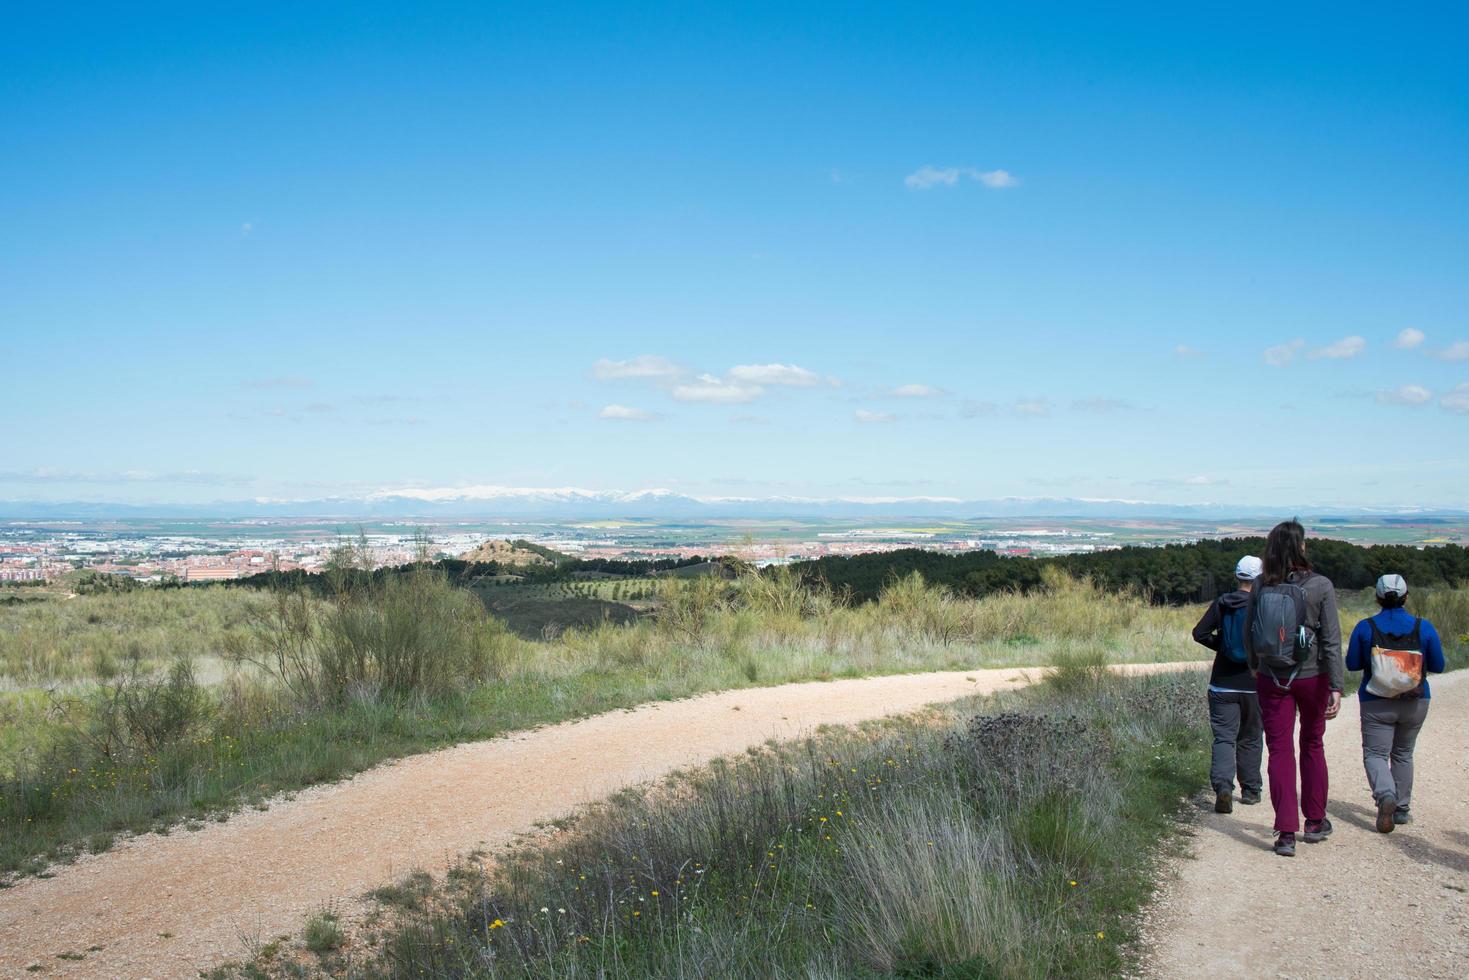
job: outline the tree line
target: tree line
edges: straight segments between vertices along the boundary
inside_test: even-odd
[[[1057,567],[1075,576],[1084,576],[1109,589],[1134,589],[1158,603],[1178,604],[1206,601],[1233,587],[1233,569],[1240,555],[1263,555],[1264,537],[1243,537],[1161,546],[1129,546],[1101,552],[1036,558],[1002,556],[988,550],[951,554],[914,549],[850,556],[831,556],[795,564],[800,575],[826,584],[858,601],[874,601],[885,584],[916,571],[927,581],[973,597],[1004,590],[1027,591],[1041,585],[1043,568]],[[1469,549],[1455,544],[1422,548],[1404,545],[1363,546],[1331,539],[1313,538],[1307,548],[1314,569],[1332,580],[1338,588],[1355,590],[1372,587],[1378,576],[1390,572],[1402,574],[1414,588],[1469,584]]]

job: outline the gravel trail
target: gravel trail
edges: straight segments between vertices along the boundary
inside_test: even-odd
[[[775,739],[792,739],[824,724],[845,724],[918,709],[927,704],[1022,686],[1039,671],[1009,668],[805,683],[719,693],[606,714],[407,758],[369,770],[348,781],[309,789],[260,811],[247,811],[198,831],[142,836],[57,870],[54,878],[26,880],[0,893],[0,976],[189,977],[243,951],[245,940],[292,932],[328,902],[349,900],[420,867],[436,871],[475,847],[491,848],[628,786]]]
[[[1212,795],[1197,822],[1191,857],[1164,886],[1148,915],[1146,975],[1161,978],[1218,977],[1345,978],[1367,976],[1458,978],[1469,976],[1469,715],[1469,670],[1434,678],[1432,705],[1415,750],[1414,822],[1383,836],[1373,829],[1375,811],[1362,766],[1357,700],[1345,699],[1340,717],[1328,723],[1326,741],[1330,782],[1328,813],[1336,829],[1327,841],[1314,845],[1299,843],[1294,859],[1279,858],[1271,852],[1273,815],[1267,799],[1254,808],[1236,804],[1233,815],[1213,814]]]

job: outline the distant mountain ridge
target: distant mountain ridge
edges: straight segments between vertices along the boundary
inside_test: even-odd
[[[384,518],[399,517],[448,518],[644,519],[941,517],[963,519],[1027,517],[1222,519],[1296,514],[1315,516],[1405,517],[1461,516],[1469,514],[1467,507],[1346,507],[1301,503],[1272,506],[1245,506],[1222,503],[1174,504],[1135,500],[1058,497],[1013,497],[978,499],[938,496],[880,497],[771,497],[695,496],[661,488],[628,491],[575,488],[524,488],[484,485],[452,488],[382,490],[361,496],[297,500],[253,499],[202,504],[0,501],[0,520],[144,518],[286,518],[297,517]]]

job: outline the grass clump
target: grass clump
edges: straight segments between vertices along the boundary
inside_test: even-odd
[[[436,887],[434,897],[396,915],[345,968],[360,977],[905,976],[1102,977],[1122,971],[1137,910],[1150,894],[1153,864],[1181,801],[1199,786],[1207,749],[1200,677],[1116,678],[1078,695],[1046,687],[920,717],[839,732],[726,760],[658,787],[623,794],[584,815],[558,844],[515,850],[489,874],[471,865]]]
[[[329,911],[323,911],[311,917],[304,928],[302,934],[303,943],[308,950],[320,956],[331,953],[342,947],[345,937],[336,915]]]

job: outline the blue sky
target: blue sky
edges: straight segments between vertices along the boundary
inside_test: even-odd
[[[1456,50],[1469,19],[1452,7],[1230,6],[1187,12],[1071,5],[546,5],[350,4],[14,9],[0,43],[0,414],[0,499],[162,501],[313,497],[407,486],[666,487],[694,494],[888,496],[1074,495],[1184,502],[1469,505],[1469,77]]]

